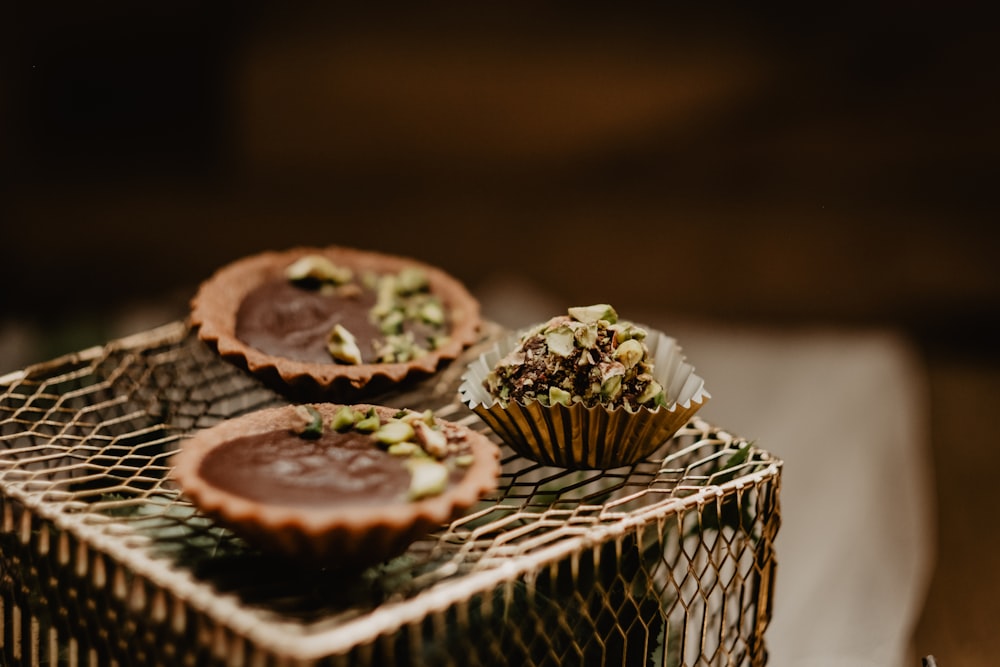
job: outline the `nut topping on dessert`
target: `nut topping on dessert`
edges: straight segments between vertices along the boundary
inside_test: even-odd
[[[238,337],[264,352],[299,360],[352,365],[371,363],[406,363],[439,349],[448,342],[450,322],[441,298],[432,292],[428,275],[420,267],[403,267],[396,271],[376,272],[343,266],[320,254],[306,254],[285,267],[283,277],[265,284],[250,292],[238,311],[236,332]]]
[[[473,462],[468,444],[460,435],[454,434],[449,438],[430,410],[421,413],[403,409],[388,418],[382,419],[373,406],[364,411],[343,405],[325,425],[321,415],[313,406],[303,405],[295,407],[296,421],[290,430],[301,439],[314,440],[321,438],[326,429],[343,434],[352,431],[370,436],[375,445],[403,463],[410,476],[407,498],[413,500],[438,495],[445,490],[453,470],[466,468]]]
[[[631,323],[619,320],[616,312],[608,303],[569,308],[566,315],[557,316],[525,333],[516,348],[500,360],[484,380],[483,385],[503,406],[513,400],[525,403],[535,400],[546,406],[579,403],[589,407],[600,405],[610,408],[623,407],[631,413],[642,407],[653,409],[667,405],[663,386],[654,379],[652,361],[645,343],[647,331]]]

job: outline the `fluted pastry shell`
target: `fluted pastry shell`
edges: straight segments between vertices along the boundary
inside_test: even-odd
[[[267,502],[250,498],[212,483],[201,474],[202,463],[212,450],[235,439],[292,427],[300,418],[294,405],[256,411],[228,420],[196,433],[182,442],[178,453],[173,456],[171,476],[183,493],[200,511],[262,550],[310,565],[338,567],[356,567],[377,563],[402,553],[415,540],[457,517],[496,487],[500,471],[498,447],[486,436],[458,424],[438,419],[438,423],[449,437],[463,437],[471,449],[472,461],[459,481],[449,484],[443,493],[416,500],[401,499],[385,503],[348,505],[342,503],[298,505]],[[342,406],[330,403],[309,404],[328,422]],[[383,420],[397,414],[397,408],[356,404],[352,408],[365,412],[372,406]]]
[[[337,246],[328,246],[323,248],[299,247],[283,251],[268,251],[237,260],[221,268],[201,284],[191,303],[189,320],[200,338],[213,348],[225,359],[249,371],[270,386],[296,400],[339,401],[355,401],[391,389],[404,382],[427,377],[461,354],[464,349],[478,340],[481,323],[479,303],[460,282],[442,270],[410,258]],[[431,292],[442,300],[449,319],[449,339],[438,348],[408,362],[347,364],[305,362],[264,352],[238,338],[236,334],[237,315],[244,298],[258,286],[284,276],[285,269],[300,257],[316,253],[356,272],[394,273],[406,268],[420,268],[427,274]]]

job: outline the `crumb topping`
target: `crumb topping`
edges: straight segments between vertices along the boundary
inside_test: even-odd
[[[557,316],[525,333],[516,348],[498,362],[484,380],[484,388],[504,406],[512,400],[524,403],[536,400],[545,405],[581,403],[588,407],[599,405],[612,409],[620,407],[632,412],[642,407],[652,409],[667,405],[664,388],[654,379],[652,360],[645,342],[648,331],[629,322],[619,321],[617,312],[608,304],[569,308],[566,315]]]

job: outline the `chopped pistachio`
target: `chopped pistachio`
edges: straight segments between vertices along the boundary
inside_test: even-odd
[[[441,303],[436,299],[426,301],[420,308],[419,313],[420,319],[429,324],[438,325],[443,324],[445,320],[445,313]]]
[[[323,422],[321,414],[312,406],[304,405],[299,405],[294,410],[296,415],[297,423],[292,426],[293,432],[303,438],[310,439],[315,439],[321,437],[323,430]]]
[[[396,282],[394,276],[388,275],[380,278],[375,288],[376,296],[375,304],[372,307],[371,314],[377,321],[386,316],[391,312],[396,309]]]
[[[426,273],[422,269],[415,267],[408,267],[401,270],[396,277],[396,291],[400,294],[411,294],[426,289],[429,283]]]
[[[622,363],[628,369],[635,367],[642,359],[645,353],[642,343],[635,339],[630,339],[621,343],[614,352],[614,358]]]
[[[399,362],[405,362],[419,357],[426,353],[425,349],[415,342],[412,332],[408,331],[400,334],[387,335],[376,347],[376,356],[379,361],[384,363]]]
[[[436,458],[444,458],[448,452],[448,441],[444,432],[433,428],[423,421],[413,421],[412,429],[415,435],[417,441],[427,453]]]
[[[362,356],[354,335],[338,322],[330,333],[328,343],[328,350],[335,360],[353,364],[358,364],[362,363]]]
[[[355,423],[355,418],[356,412],[349,406],[344,405],[339,409],[332,418],[330,424],[331,428],[337,431],[345,431],[353,427]]]
[[[370,408],[359,420],[356,415],[354,427],[357,430],[363,432],[371,433],[379,429],[381,422],[379,417],[374,408]]]
[[[416,455],[423,451],[419,445],[413,442],[407,441],[394,443],[388,447],[387,451],[391,456],[407,457]]]
[[[450,336],[446,335],[432,335],[427,337],[427,345],[430,350],[436,350],[440,349],[450,341]]]
[[[402,332],[405,319],[404,312],[398,309],[394,309],[379,320],[379,326],[381,333],[386,335],[391,334],[398,334]]]
[[[608,328],[614,333],[615,341],[619,343],[634,339],[640,341],[644,340],[647,336],[647,330],[629,323],[619,323]]]
[[[588,350],[594,347],[598,339],[599,330],[597,324],[593,323],[582,326],[576,326],[574,333],[575,339],[579,347]]]
[[[611,376],[623,376],[627,373],[624,365],[616,361],[602,361],[597,365],[596,370],[597,377],[599,377],[603,385]]]
[[[379,426],[378,430],[374,434],[375,439],[382,444],[390,445],[410,440],[414,437],[414,428],[408,423],[401,420],[391,420]]]
[[[468,467],[473,464],[475,459],[473,454],[464,454],[458,456],[453,459],[454,464],[459,467]]]
[[[555,355],[562,357],[568,357],[573,354],[575,340],[573,332],[569,327],[559,327],[550,331],[545,334],[545,341],[550,352]]]
[[[618,321],[618,315],[614,308],[608,304],[596,304],[591,306],[573,307],[569,308],[567,312],[569,316],[580,322],[587,323],[595,323],[602,319],[612,325]]]
[[[449,472],[447,466],[431,459],[424,459],[415,457],[408,460],[408,465],[411,475],[410,485],[408,495],[411,500],[416,500],[430,496],[438,495],[444,491],[448,482]]]
[[[522,334],[518,345],[494,364],[482,385],[503,405],[513,400],[527,404],[534,400],[547,407],[560,403],[580,403],[588,407],[600,404],[610,408],[623,407],[632,412],[642,405],[660,405],[666,402],[661,386],[648,386],[653,380],[653,361],[645,344],[647,330],[619,318],[617,312],[607,304],[569,308],[567,314],[556,316]]]
[[[567,391],[558,387],[553,386],[549,388],[549,404],[554,405],[558,403],[569,406],[571,401],[572,395]]]
[[[286,268],[286,277],[293,282],[312,280],[323,283],[343,284],[352,281],[353,273],[350,268],[336,265],[327,257],[315,254],[302,256]]]
[[[644,389],[642,393],[638,396],[637,401],[640,403],[645,403],[651,401],[659,395],[664,395],[664,388],[656,380],[650,380]]]
[[[612,375],[604,380],[599,389],[602,400],[606,402],[612,402],[620,396],[622,389],[622,381],[623,375]]]

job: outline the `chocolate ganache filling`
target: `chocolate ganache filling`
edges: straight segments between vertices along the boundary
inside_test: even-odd
[[[374,505],[406,500],[411,478],[404,459],[390,454],[378,447],[372,436],[357,432],[328,432],[315,439],[306,439],[285,429],[238,438],[220,445],[207,454],[199,469],[200,476],[215,487],[250,500],[272,504],[305,507],[328,507],[332,505]],[[465,470],[455,468],[450,475],[452,481],[460,479]]]
[[[344,297],[341,293],[303,288],[287,280],[280,279],[265,283],[251,291],[238,308],[235,335],[247,344],[267,354],[309,363],[333,363],[328,347],[329,332],[338,324],[350,331],[360,341],[371,341],[381,336],[380,330],[371,320],[369,313],[375,302],[374,290],[365,289]],[[371,345],[359,344],[363,362],[370,363],[376,362],[376,354]]]
[[[448,318],[442,301],[431,292],[426,275],[420,269],[405,269],[396,274],[354,276],[353,271],[326,263],[322,257],[306,256],[298,265],[312,261],[326,270],[338,272],[335,279],[297,276],[272,279],[252,289],[241,302],[236,315],[235,335],[245,343],[267,354],[306,363],[336,363],[357,364],[407,362],[439,347],[448,337]]]

